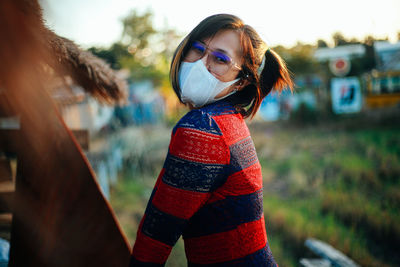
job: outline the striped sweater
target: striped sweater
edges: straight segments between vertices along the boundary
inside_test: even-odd
[[[222,100],[202,108],[190,111],[174,126],[166,160],[157,181],[138,229],[136,241],[133,248],[130,266],[164,266],[173,246],[182,234],[188,266],[277,266],[272,256],[267,240],[263,211],[262,182],[261,169],[249,131],[241,115],[227,102]]]

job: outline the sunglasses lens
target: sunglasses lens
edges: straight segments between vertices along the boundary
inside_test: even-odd
[[[210,56],[209,60],[211,68],[213,72],[219,75],[224,75],[229,69],[231,65],[232,59],[231,61],[230,57],[223,53],[216,51],[215,51],[211,53]]]
[[[229,70],[232,65],[232,60],[229,56],[224,53],[217,51],[213,51],[208,48],[209,52],[207,62],[210,68],[210,71],[218,75],[223,75]],[[186,55],[184,60],[188,62],[194,62],[204,57],[207,51],[207,46],[200,42],[196,41],[192,43],[192,44],[189,50]]]
[[[206,47],[202,43],[198,42],[193,42],[185,58],[185,61],[192,62],[194,62],[198,60],[203,57],[206,51]]]

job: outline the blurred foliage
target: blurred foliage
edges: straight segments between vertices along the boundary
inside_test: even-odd
[[[320,239],[330,244],[350,257],[362,266],[399,266],[400,259],[395,248],[400,244],[399,210],[400,206],[400,145],[398,137],[400,132],[398,111],[394,110],[392,114],[387,115],[391,123],[386,123],[386,119],[373,119],[365,114],[361,116],[339,117],[329,123],[320,123],[304,126],[282,123],[271,125],[254,124],[250,127],[263,169],[264,185],[264,204],[268,235],[273,252],[281,266],[298,266],[298,260],[303,257],[307,257],[307,250],[304,246],[304,241],[310,237]]]
[[[108,63],[109,63],[112,68],[117,70],[122,68],[121,64],[121,60],[124,58],[130,57],[130,55],[126,47],[126,46],[119,42],[112,44],[109,49],[105,49],[94,47],[89,48],[88,50],[99,57],[103,59]]]
[[[154,85],[157,87],[169,80],[169,66],[174,51],[182,37],[175,30],[168,27],[166,23],[163,29],[156,29],[153,20],[153,14],[151,10],[140,13],[133,9],[126,17],[122,19],[123,29],[120,40],[107,48],[102,48],[94,47],[88,48],[92,53],[104,59],[115,69],[128,69],[130,72],[130,80],[135,81],[148,79],[152,80]]]
[[[134,57],[140,60],[144,60],[147,55],[145,48],[149,48],[149,44],[150,40],[157,32],[153,26],[152,17],[153,15],[151,11],[147,10],[144,14],[140,14],[134,9],[128,16],[122,19],[123,29],[122,38],[123,42],[128,44],[130,53],[132,53]]]
[[[309,107],[306,103],[301,103],[298,108],[298,109],[290,113],[290,115],[289,119],[290,123],[298,124],[299,125],[312,124],[316,122],[318,118],[318,114],[314,107],[313,108]]]
[[[278,46],[273,48],[279,55],[281,55],[286,62],[291,72],[297,75],[305,74],[310,73],[316,73],[318,70],[318,64],[313,56],[315,50],[315,46],[308,44],[304,44],[299,42],[296,46],[290,48],[286,48],[282,46]]]
[[[317,48],[319,48],[328,47],[328,46],[327,42],[321,39],[318,39],[317,42]]]

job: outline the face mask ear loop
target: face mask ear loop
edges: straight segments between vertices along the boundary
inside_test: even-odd
[[[235,87],[234,90],[231,91],[231,92],[224,96],[219,98],[215,99],[211,102],[210,103],[218,101],[228,97],[232,95],[238,91],[237,87]],[[236,82],[240,80],[240,78],[236,78],[238,79],[234,80],[232,84],[234,84]]]

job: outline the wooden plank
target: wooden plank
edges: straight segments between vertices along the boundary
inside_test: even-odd
[[[0,183],[4,181],[12,181],[13,177],[12,172],[10,160],[8,158],[2,157],[4,158],[0,158]]]
[[[327,260],[330,261],[333,266],[350,267],[355,267],[359,266],[356,263],[341,252],[337,250],[330,245],[319,240],[311,238],[310,238],[306,240],[305,245],[307,247],[316,254],[322,258]]]
[[[18,130],[20,126],[19,123],[19,117],[15,116],[16,117],[0,117],[0,129],[14,129]]]
[[[394,106],[398,105],[400,102],[400,93],[392,93],[390,94],[370,94],[365,97],[365,102],[368,107],[372,108],[376,108]]]
[[[17,149],[19,142],[19,134],[20,136],[19,130],[13,129],[0,129],[0,152],[4,152],[8,155],[7,156],[11,157],[16,155]]]
[[[23,113],[21,121],[21,133],[25,138],[20,140],[20,148],[17,152],[18,163],[17,168],[16,190],[12,209],[14,215],[11,232],[10,267],[17,266],[127,266],[130,258],[130,246],[118,223],[110,205],[103,196],[90,165],[73,135],[61,120],[56,110],[45,112],[40,108],[35,112]],[[31,117],[32,114],[38,115],[40,113],[40,120]],[[49,98],[40,101],[42,108]]]
[[[47,91],[50,71],[43,71],[43,62],[54,62],[60,58],[47,48],[48,42],[42,42],[50,36],[61,39],[44,29],[37,11],[35,8],[39,1],[23,1],[9,0],[0,2],[0,36],[8,42],[0,42],[0,88],[6,92],[10,106],[20,118],[20,138],[12,141],[18,159],[15,191],[12,208],[13,212],[11,233],[10,266],[51,266],[63,267],[106,266],[128,266],[130,255],[130,246],[118,223],[110,205],[103,196],[95,179],[94,173],[76,139],[66,125]],[[57,73],[63,75],[71,72],[67,71]]]
[[[5,91],[0,91],[0,117],[16,116],[16,112],[15,110],[11,105],[9,100],[4,92]]]
[[[14,196],[14,192],[12,191],[2,191],[4,192],[0,192],[0,214],[3,213],[5,213],[12,212],[12,204]]]
[[[12,214],[10,213],[6,213],[4,214],[0,214],[0,231],[4,232],[5,231],[10,231],[11,229],[12,218]]]
[[[18,159],[15,192],[12,204],[13,217],[11,230],[10,267],[17,266],[72,266],[76,267],[93,266],[128,266],[131,248],[117,221],[109,202],[105,199],[96,180],[95,175],[75,137],[65,124],[60,114],[52,100],[42,86],[37,86],[22,79],[15,79],[24,85],[17,88],[8,87],[21,118],[20,123],[19,138],[14,140],[12,144],[16,149]]]
[[[0,184],[0,193],[10,192],[14,192],[15,190],[15,182],[11,180],[12,181],[1,181]]]

